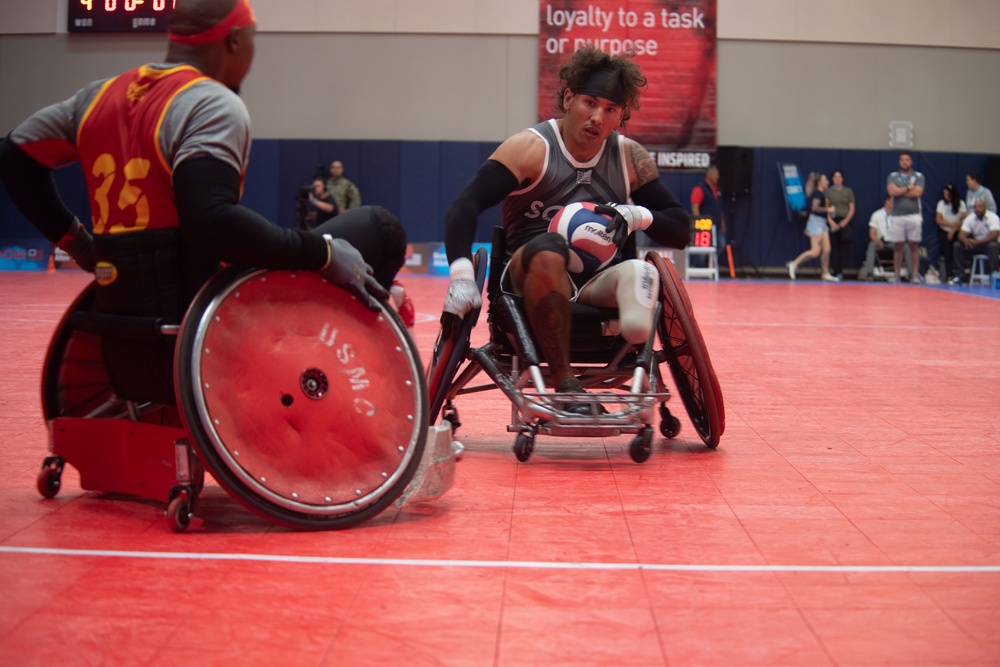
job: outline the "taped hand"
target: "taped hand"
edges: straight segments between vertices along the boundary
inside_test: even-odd
[[[475,280],[475,273],[471,260],[467,258],[461,258],[454,261],[450,266],[450,275],[451,281],[444,302],[443,311],[463,318],[472,311],[482,306],[481,291]]]
[[[378,301],[385,301],[389,295],[387,290],[378,283],[372,274],[372,269],[364,260],[360,252],[344,239],[334,238],[328,234],[322,235],[327,244],[329,257],[327,264],[318,271],[329,282],[344,287],[361,301],[369,309],[376,312],[382,310]]]

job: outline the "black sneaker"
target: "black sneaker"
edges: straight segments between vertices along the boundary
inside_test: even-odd
[[[600,404],[587,402],[581,403],[567,401],[560,405],[561,411],[584,416],[593,416],[602,414],[606,414],[606,410]],[[556,393],[586,393],[581,383],[576,377],[568,377],[556,389]]]

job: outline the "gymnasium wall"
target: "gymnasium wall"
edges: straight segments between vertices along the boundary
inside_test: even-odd
[[[278,222],[291,223],[294,193],[317,164],[340,158],[369,203],[381,203],[399,212],[414,240],[439,240],[442,209],[499,141],[535,121],[537,1],[446,0],[255,0],[260,26],[256,61],[242,91],[253,118],[254,144],[245,203]],[[896,155],[888,150],[888,122],[901,119],[915,124],[915,149],[921,154],[951,155],[955,164],[985,164],[988,154],[1000,154],[995,110],[1000,108],[1000,89],[991,73],[1000,72],[1000,52],[991,29],[1000,24],[1000,4],[994,0],[843,0],[837,3],[815,0],[718,0],[718,142],[753,149],[754,171],[743,244],[749,261],[778,265],[788,258],[782,244],[784,212],[770,151],[789,151],[804,170],[833,168],[808,162],[815,155],[851,156],[844,168],[851,186],[881,187]],[[83,82],[117,73],[138,63],[162,59],[163,35],[67,35],[62,0],[41,0],[31,3],[0,3],[0,132],[5,133],[34,109],[73,93]],[[0,204],[0,238],[28,231],[4,197]],[[697,176],[670,173],[663,178],[683,200]],[[957,167],[942,176],[963,183],[965,173]],[[865,219],[877,202],[859,205]],[[939,188],[927,188],[936,201]]]

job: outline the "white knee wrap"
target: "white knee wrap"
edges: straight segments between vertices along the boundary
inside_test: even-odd
[[[652,313],[660,292],[660,284],[659,275],[653,265],[638,259],[632,259],[613,266],[600,273],[583,289],[581,301],[593,305],[619,309],[619,319],[617,326],[613,325],[608,329],[614,333],[618,333],[629,342],[635,344],[644,344],[653,326]]]
[[[614,292],[619,312],[620,333],[629,343],[640,344],[645,342],[653,325],[652,314],[660,290],[659,275],[651,264],[634,258],[608,269],[616,273]]]

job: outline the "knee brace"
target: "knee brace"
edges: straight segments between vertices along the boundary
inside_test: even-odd
[[[532,259],[540,252],[553,252],[560,255],[568,265],[569,257],[568,243],[565,238],[558,234],[554,233],[544,233],[533,238],[524,245],[521,260],[523,272],[527,272]]]

